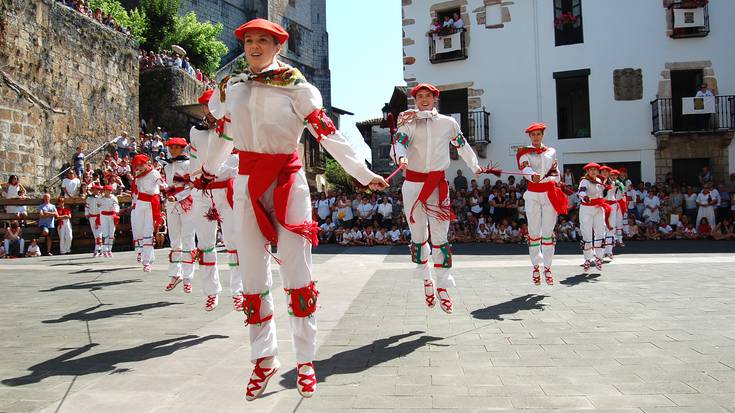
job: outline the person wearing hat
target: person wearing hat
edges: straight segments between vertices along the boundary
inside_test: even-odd
[[[98,200],[98,204],[100,216],[100,232],[101,236],[104,240],[102,251],[102,257],[112,258],[112,249],[114,242],[116,225],[119,220],[119,213],[120,209],[117,197],[111,193],[114,191],[112,185],[105,185],[102,189],[104,194]]]
[[[558,214],[567,214],[568,202],[567,197],[557,184],[560,180],[560,173],[557,162],[555,149],[547,146],[542,143],[545,133],[546,125],[542,123],[533,123],[524,130],[531,142],[530,146],[520,147],[516,154],[518,167],[525,175],[528,182],[526,191],[523,196],[525,203],[526,213],[528,224],[528,238],[529,252],[533,268],[532,273],[532,280],[535,285],[541,285],[541,277],[540,266],[543,265],[545,282],[552,286],[554,281],[551,267],[555,249],[555,242],[554,231]]]
[[[141,260],[144,272],[150,272],[152,264],[155,258],[154,249],[154,236],[163,221],[160,206],[160,197],[161,189],[167,188],[167,184],[150,162],[150,158],[142,153],[134,157],[132,163],[135,178],[134,183],[135,205],[131,212],[131,221],[134,237],[138,240],[137,245],[141,248],[142,254]]]
[[[199,270],[201,274],[203,290],[206,296],[205,311],[211,311],[218,305],[218,295],[222,292],[217,264],[216,238],[219,221],[221,225],[224,242],[228,251],[230,275],[230,290],[235,311],[243,311],[242,278],[237,253],[234,243],[236,236],[233,214],[234,178],[237,174],[238,156],[232,153],[216,172],[216,179],[206,185],[202,185],[200,180],[194,180],[195,188],[192,192],[193,202],[192,210],[199,260]],[[219,139],[217,132],[217,122],[207,107],[213,91],[212,89],[206,91],[199,97],[198,102],[203,108],[206,117],[190,130],[190,167],[193,172],[200,168],[202,159],[207,158],[209,140]]]
[[[172,291],[177,285],[183,281],[183,291],[190,294],[193,288],[192,281],[194,270],[194,262],[196,255],[193,216],[191,212],[193,200],[190,187],[190,157],[183,152],[188,145],[184,138],[178,137],[171,137],[166,142],[170,157],[164,167],[164,178],[168,185],[166,192],[166,215],[170,245],[168,274],[170,279],[164,291]]]
[[[613,260],[613,249],[615,244],[623,248],[623,231],[624,223],[627,213],[627,198],[625,189],[625,185],[620,179],[620,171],[612,168],[609,172],[609,182],[611,187],[608,191],[608,198],[611,209],[611,224],[613,228],[612,237],[606,237],[605,256]]]
[[[318,245],[318,226],[312,219],[309,187],[297,152],[299,141],[305,127],[315,136],[317,141],[358,181],[374,190],[385,189],[388,185],[385,180],[368,169],[359,150],[366,149],[363,141],[352,141],[338,131],[324,109],[321,95],[298,70],[279,61],[277,57],[289,35],[281,26],[263,19],[254,19],[235,29],[235,36],[243,42],[247,63],[241,72],[225,77],[211,97],[208,106],[214,117],[221,120],[217,139],[210,140],[207,157],[202,166],[203,182],[216,180],[216,173],[231,153],[233,146],[239,151],[238,175],[235,179],[234,210],[237,238],[235,242],[240,261],[248,264],[243,267],[244,307],[246,311],[246,323],[250,328],[251,360],[255,365],[246,390],[246,400],[254,400],[262,394],[268,382],[279,369],[276,328],[273,316],[272,280],[270,262],[271,246],[278,245],[278,261],[290,315],[289,319],[297,366],[297,389],[303,397],[310,397],[315,393],[316,377],[313,362],[315,356],[317,328],[315,314],[318,292],[312,279],[311,247]]]
[[[101,234],[101,220],[99,210],[99,192],[103,189],[99,184],[95,183],[89,189],[85,202],[85,217],[88,219],[95,242],[94,248],[93,257],[102,256],[102,246],[103,242]]]
[[[416,103],[416,108],[401,113],[397,121],[398,129],[393,137],[391,153],[396,164],[406,166],[405,179],[402,188],[403,202],[408,223],[411,233],[411,259],[416,264],[415,275],[423,280],[425,302],[430,308],[435,306],[435,288],[432,272],[436,279],[436,294],[439,298],[440,306],[445,313],[453,313],[453,303],[446,289],[455,286],[455,281],[451,273],[452,263],[452,252],[447,237],[452,211],[448,194],[448,184],[444,172],[450,165],[449,145],[454,146],[471,171],[478,175],[482,170],[475,154],[463,135],[456,119],[438,113],[436,105],[440,92],[435,86],[427,83],[419,83],[410,92]],[[429,265],[429,255],[432,255],[433,269]]]
[[[580,224],[580,230],[583,240],[583,252],[585,261],[583,265],[584,274],[588,272],[593,262],[598,271],[602,271],[605,235],[609,228],[610,208],[605,198],[605,185],[602,181],[599,173],[601,166],[593,161],[584,166],[586,173],[579,183],[578,194],[581,200],[579,216]]]
[[[603,259],[608,258],[611,260],[613,259],[612,250],[615,240],[615,224],[617,203],[615,197],[615,189],[611,178],[610,177],[611,167],[604,164],[600,166],[600,172],[598,177],[604,185],[603,196],[610,209],[610,229],[606,228],[604,240],[604,248],[605,250]]]

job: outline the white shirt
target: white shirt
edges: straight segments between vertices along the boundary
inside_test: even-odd
[[[688,209],[694,209],[698,207],[697,202],[698,194],[694,193],[690,194],[685,194],[684,196],[685,204],[685,208]]]
[[[401,233],[400,230],[397,229],[395,230],[388,231],[388,234],[393,242],[398,241],[400,238]]]
[[[361,203],[357,208],[358,213],[360,218],[367,218],[373,213],[374,209],[373,205],[369,203],[363,204]]]
[[[119,148],[124,149],[128,147],[128,139],[125,137],[121,135],[116,138],[114,142],[118,149]]]
[[[185,182],[178,180],[175,181],[175,177],[184,177],[191,173],[191,166],[189,160],[180,160],[178,161],[174,161],[164,166],[164,171],[165,179],[169,187],[170,186],[180,188],[185,186]],[[178,202],[188,197],[191,193],[191,189],[183,189],[182,191],[174,195],[174,196]]]
[[[383,202],[385,203],[378,204],[378,213],[386,219],[390,218],[392,216],[393,206],[390,202]]]
[[[285,87],[278,87],[247,80],[244,74],[231,77],[223,87],[216,88],[209,102],[209,109],[216,118],[228,117],[231,121],[225,124],[224,133],[233,140],[217,139],[210,142],[208,156],[203,163],[207,171],[215,171],[230,153],[233,145],[239,150],[259,153],[278,154],[290,154],[296,152],[305,127],[304,121],[313,111],[324,108],[321,93],[312,85],[305,81],[293,86]],[[368,169],[364,161],[341,133],[338,131],[322,138],[320,144],[336,159],[349,175],[353,176],[363,185],[369,184],[377,175]],[[274,62],[267,70],[278,68],[278,63]],[[224,90],[226,99],[221,99],[220,90]],[[313,135],[313,130],[308,126]]]
[[[703,92],[700,90],[696,93],[695,97],[701,97],[714,96],[712,91],[708,90],[707,90]]]
[[[662,226],[658,226],[658,231],[664,234],[669,234],[673,231],[670,225],[666,224],[668,225]]]
[[[462,18],[459,19],[453,22],[453,27],[457,29],[463,28],[464,27],[464,23]]]
[[[110,195],[109,197],[103,196],[97,199],[98,208],[100,213],[105,212],[112,212],[119,213],[120,209],[117,197],[114,195]]]
[[[85,216],[95,215],[99,214],[99,210],[98,197],[93,195],[91,195],[86,198],[85,207]]]
[[[704,208],[713,207],[713,205],[705,205],[703,204],[708,204],[712,200],[716,200],[716,198],[711,191],[709,194],[705,194],[702,192],[697,196],[696,201],[700,208]]]
[[[330,208],[332,204],[329,199],[325,199],[321,200],[317,200],[316,203],[318,216],[323,220],[331,214],[331,208]]]
[[[629,209],[633,209],[636,205],[638,197],[640,197],[640,192],[636,189],[629,189],[627,192]]]
[[[522,168],[522,173],[537,174],[541,177],[540,183],[552,181],[555,182],[560,182],[560,177],[556,155],[556,151],[554,148],[544,146],[545,150],[541,153],[528,152],[522,155],[518,161],[520,167],[526,163],[528,165]]]
[[[580,181],[578,195],[582,198],[586,196],[590,198],[591,200],[602,197],[604,188],[604,185],[598,182],[592,182],[586,177]]]
[[[81,181],[76,177],[72,179],[66,178],[62,179],[62,186],[68,195],[73,197],[79,195],[79,190],[81,186]]]
[[[154,169],[149,172],[145,175],[141,177],[136,177],[136,185],[138,192],[151,195],[155,195],[160,194],[161,187],[165,188],[168,185],[166,185],[158,171]],[[139,200],[135,202],[141,202]]]
[[[407,158],[408,162],[407,166],[409,170],[424,173],[435,171],[444,171],[450,166],[449,143],[453,145],[472,172],[479,172],[480,168],[477,157],[461,132],[460,126],[454,118],[440,114],[434,109],[430,111],[409,110],[400,114],[398,120],[398,130],[395,135],[390,154],[397,165],[401,158]]]
[[[380,231],[374,234],[376,235],[374,236],[377,241],[382,241],[388,238],[388,235]]]
[[[328,223],[324,222],[320,227],[321,230],[325,232],[333,231],[335,228],[336,227],[334,223]]]

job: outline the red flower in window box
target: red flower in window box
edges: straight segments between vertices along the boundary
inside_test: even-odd
[[[565,25],[571,25],[575,24],[579,21],[579,17],[574,15],[570,12],[565,12],[555,18],[554,23],[556,29],[563,29]]]

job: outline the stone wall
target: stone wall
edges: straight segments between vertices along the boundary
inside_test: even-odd
[[[728,131],[726,132],[691,134],[662,134],[657,137],[657,148],[655,154],[656,176],[657,180],[664,180],[667,173],[672,172],[673,160],[678,159],[688,159],[705,158],[709,159],[709,165],[713,175],[714,182],[720,183],[728,181],[729,169],[728,147],[732,141],[735,132]],[[696,174],[700,171],[691,171]]]
[[[5,182],[9,174],[18,174],[23,183],[32,189],[58,172],[80,145],[88,152],[125,129],[134,135],[137,131],[138,117],[138,66],[135,41],[51,0],[1,0],[3,9],[0,13],[0,180]]]
[[[205,88],[204,84],[198,81],[181,69],[168,67],[149,69],[141,73],[140,80],[141,97],[140,102],[140,113],[142,118],[146,120],[149,131],[159,125],[171,135],[188,137],[191,122],[196,120],[186,114],[183,108],[190,105],[197,104],[198,97],[204,92]]]

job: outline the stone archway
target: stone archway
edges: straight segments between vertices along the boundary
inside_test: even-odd
[[[701,61],[671,62],[665,62],[665,68],[661,73],[658,86],[657,98],[672,98],[671,75],[671,71],[682,70],[703,70],[704,81],[716,96],[718,94],[717,81],[712,63],[710,60],[705,60]]]

